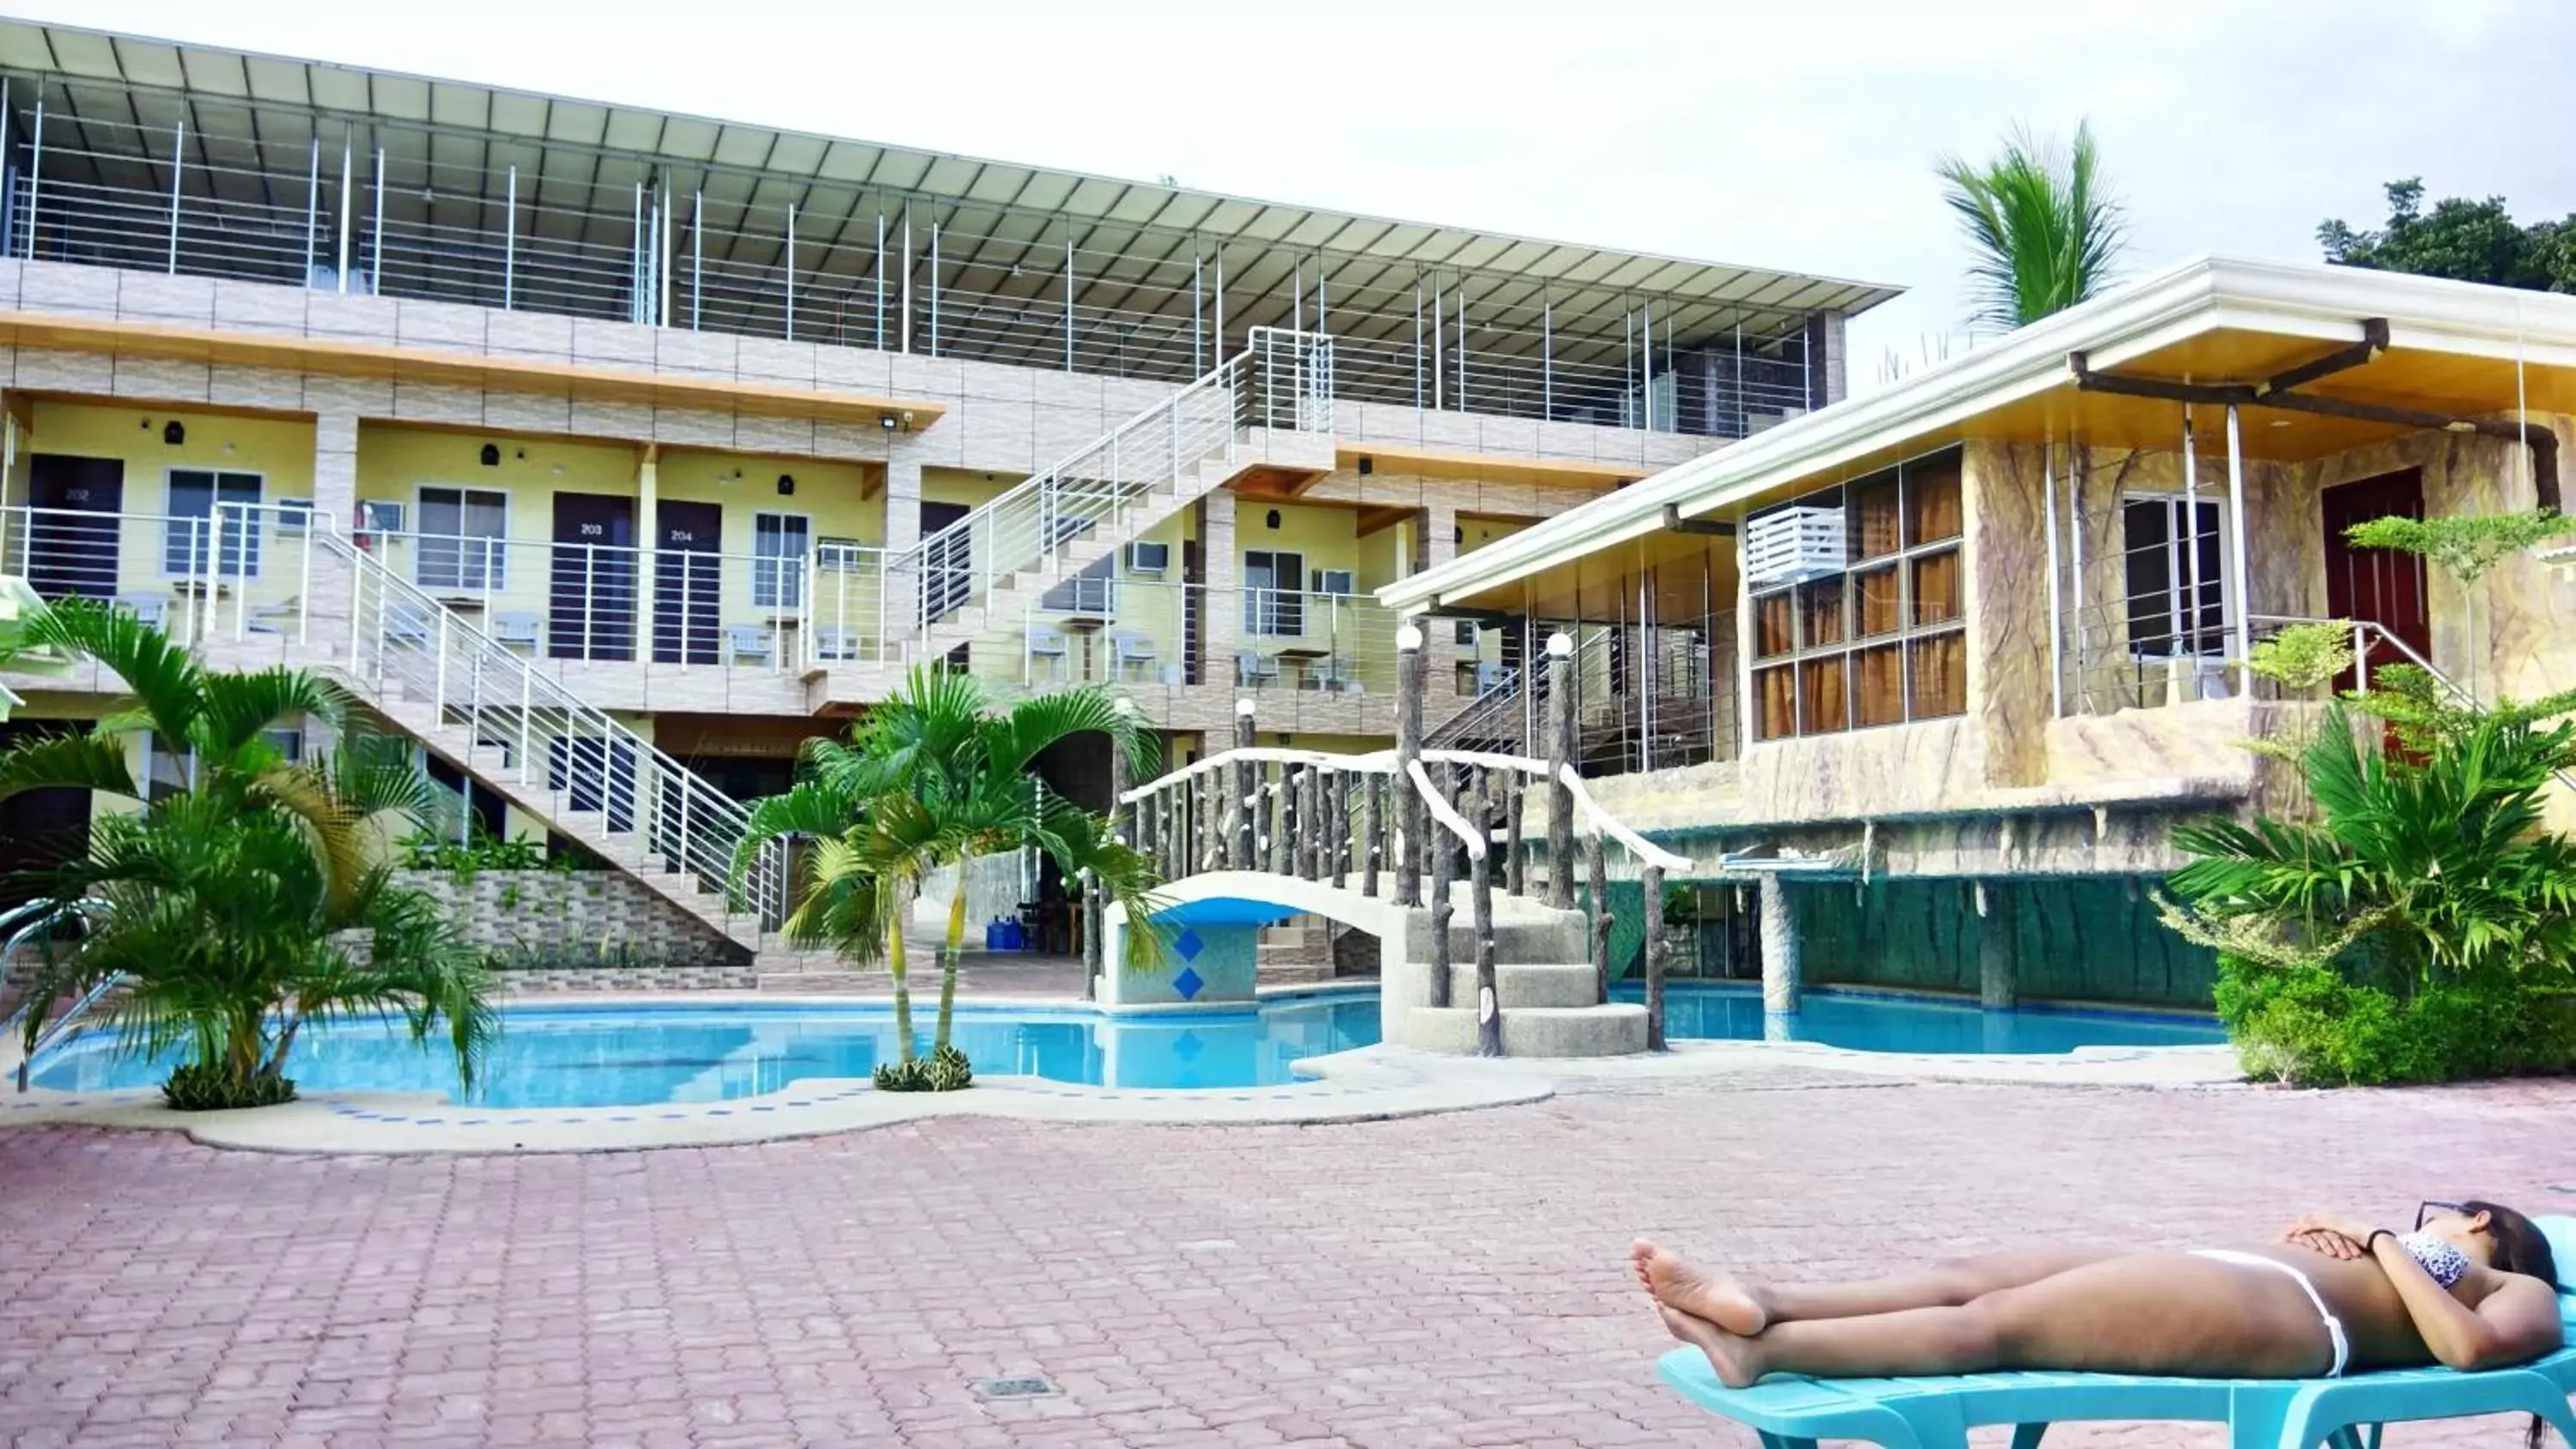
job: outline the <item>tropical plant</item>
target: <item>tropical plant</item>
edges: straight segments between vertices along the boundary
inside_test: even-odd
[[[892,978],[900,1059],[888,1085],[904,1085],[916,1052],[904,927],[913,902],[939,868],[957,867],[943,945],[934,1047],[950,1047],[956,979],[967,926],[967,861],[976,856],[1034,846],[1053,858],[1069,882],[1087,878],[1127,913],[1130,963],[1150,959],[1157,946],[1147,922],[1157,879],[1146,858],[1113,838],[1104,821],[1043,786],[1034,767],[1040,755],[1059,742],[1086,734],[1103,734],[1140,769],[1151,766],[1151,739],[1103,688],[1088,687],[1035,696],[999,708],[971,675],[916,668],[892,698],[870,709],[845,744],[819,738],[806,746],[803,778],[788,793],[756,801],[735,859],[736,880],[746,877],[769,841],[801,839],[796,907],[783,927],[791,941],[831,947],[856,964],[884,961]]]
[[[2326,260],[2334,264],[2455,279],[2508,287],[2563,292],[2576,291],[2576,215],[2557,221],[2517,224],[2500,195],[2477,201],[2454,197],[2438,200],[2428,214],[2423,207],[2425,188],[2420,177],[2385,184],[2390,217],[2380,229],[2358,230],[2336,218],[2320,224],[2317,235]]]
[[[1938,158],[1935,169],[1944,184],[1946,201],[1961,224],[1975,257],[1968,270],[1975,306],[1970,326],[2006,332],[2092,298],[2106,287],[2126,242],[2122,206],[2108,193],[2090,123],[2080,123],[2066,152],[2018,127],[2005,138],[2000,153],[1980,166],[1954,154]]]
[[[292,1097],[289,1054],[306,1021],[397,1015],[417,1042],[441,1026],[467,1085],[498,1026],[475,955],[432,900],[393,882],[390,865],[374,859],[381,816],[419,823],[429,804],[429,784],[401,753],[348,733],[343,697],[318,675],[279,668],[233,673],[209,671],[150,624],[92,605],[69,603],[27,621],[25,643],[90,655],[125,681],[135,702],[90,731],[23,744],[0,756],[0,799],[34,788],[81,788],[137,801],[143,808],[97,819],[88,852],[39,880],[40,893],[0,927],[40,948],[25,1036],[31,1048],[58,1002],[121,981],[99,1008],[127,1051],[157,1055],[183,1047],[187,1055],[164,1088],[173,1107],[251,1106]],[[127,742],[144,734],[186,764],[183,783],[147,792],[129,770]],[[317,723],[334,743],[308,760],[289,760],[276,736],[299,718]]]

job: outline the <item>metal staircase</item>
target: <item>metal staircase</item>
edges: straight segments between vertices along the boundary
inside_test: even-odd
[[[938,660],[961,646],[1010,627],[1046,594],[1211,491],[1261,467],[1316,474],[1333,468],[1333,351],[1329,336],[1271,328],[1254,328],[1244,350],[1188,386],[889,560],[887,573],[894,586],[912,590],[918,604],[918,629],[902,649],[904,664]]]
[[[788,880],[785,845],[773,841],[737,893],[728,887],[734,856],[748,829],[745,808],[518,653],[335,532],[316,531],[320,561],[349,569],[351,612],[345,649],[310,661],[346,685],[359,700],[493,792],[618,868],[749,951],[785,915]],[[315,653],[333,648],[317,639]]]

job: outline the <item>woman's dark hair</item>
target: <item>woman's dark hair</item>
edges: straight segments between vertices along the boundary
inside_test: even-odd
[[[2562,1286],[2557,1265],[2547,1238],[2530,1218],[2516,1210],[2493,1201],[2465,1200],[2461,1205],[2472,1214],[2483,1212],[2489,1216],[2488,1232],[2495,1244],[2493,1266],[2501,1270],[2534,1277],[2553,1287]]]
[[[2470,1214],[2485,1213],[2490,1220],[2486,1230],[2494,1242],[2493,1266],[2499,1270],[2532,1276],[2555,1288],[2563,1288],[2549,1241],[2534,1222],[2521,1212],[2492,1201],[2468,1199],[2460,1203]],[[2526,1432],[2525,1449],[2542,1449],[2544,1441],[2544,1421],[2535,1415]]]

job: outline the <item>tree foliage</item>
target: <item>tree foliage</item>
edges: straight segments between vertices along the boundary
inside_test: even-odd
[[[2576,292],[2576,213],[2563,220],[2520,224],[2512,218],[2502,197],[2441,199],[2425,212],[2422,178],[2409,178],[2385,184],[2390,216],[2379,229],[2357,230],[2338,218],[2324,221],[2316,232],[2326,260],[2337,264],[2535,290]]]
[[[2356,547],[2397,549],[2426,557],[2462,584],[2474,584],[2503,558],[2576,531],[2576,520],[2549,509],[2515,513],[2417,518],[2399,515],[2365,521],[2345,529],[2346,539]]]
[[[891,699],[869,709],[846,743],[818,739],[807,747],[803,779],[788,793],[756,801],[734,864],[739,879],[770,841],[801,840],[797,905],[784,927],[792,941],[831,947],[857,964],[884,960],[893,979],[900,1057],[886,1085],[964,1083],[963,1058],[926,1079],[914,1070],[911,990],[903,936],[912,904],[940,868],[957,870],[943,944],[934,1061],[948,1058],[957,972],[967,924],[967,862],[977,856],[1034,846],[1053,859],[1069,881],[1087,878],[1126,911],[1131,962],[1152,954],[1156,942],[1147,921],[1158,879],[1144,856],[1113,838],[1105,821],[1044,787],[1035,769],[1039,757],[1059,742],[1089,734],[1104,735],[1140,769],[1152,768],[1152,738],[1100,687],[1078,688],[997,705],[971,675],[917,667]]]
[[[1975,306],[1970,326],[2005,332],[2086,301],[2106,288],[2125,244],[2124,213],[2102,177],[2098,148],[2088,124],[2079,124],[2065,151],[2017,126],[1991,160],[1975,165],[1953,153],[1935,161],[1948,204],[1959,221],[1973,252],[1969,275]]]
[[[186,1049],[164,1092],[174,1107],[251,1106],[290,1098],[289,1053],[305,1022],[357,1016],[399,1018],[415,1041],[442,1027],[466,1085],[498,1028],[478,956],[428,897],[394,884],[370,822],[388,816],[416,824],[426,816],[429,786],[402,751],[348,732],[343,698],[321,677],[287,669],[210,672],[150,624],[77,602],[34,617],[24,630],[27,643],[89,654],[126,681],[136,704],[101,721],[90,734],[31,741],[0,756],[0,799],[28,789],[76,787],[134,799],[144,808],[97,819],[88,852],[41,879],[39,895],[0,925],[40,949],[24,1039],[32,1048],[59,1002],[121,980],[99,1009],[129,1051],[154,1055]],[[145,731],[190,762],[184,785],[147,794],[126,766],[128,739]],[[272,737],[298,720],[319,724],[333,743],[310,759],[289,760]]]

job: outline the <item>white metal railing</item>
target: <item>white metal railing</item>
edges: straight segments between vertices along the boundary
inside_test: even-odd
[[[528,658],[337,533],[322,532],[315,551],[349,569],[349,612],[343,661],[349,675],[389,713],[399,701],[426,707],[436,727],[462,730],[475,753],[495,752],[478,770],[496,770],[524,793],[547,799],[552,817],[596,813],[608,841],[631,840],[640,852],[636,869],[660,868],[693,876],[698,889],[726,896],[729,916],[739,907],[766,929],[784,918],[788,863],[783,845],[772,846],[745,882],[738,902],[728,888],[735,850],[747,833],[747,809],[542,670]]]
[[[1330,433],[1332,425],[1332,343],[1328,337],[1256,327],[1248,348],[1181,390],[1123,422],[1070,456],[1025,480],[889,560],[889,571],[918,578],[921,643],[927,650],[931,626],[989,595],[1007,575],[1046,567],[1061,573],[1067,548],[1089,535],[1120,543],[1133,506],[1159,488],[1176,487],[1191,470],[1234,459],[1247,434],[1256,429]]]
[[[0,573],[25,579],[43,599],[87,599],[113,605],[158,625],[183,642],[256,636],[303,637],[305,603],[312,591],[311,510],[297,505],[216,503],[203,513],[157,514],[24,505],[0,506]]]

